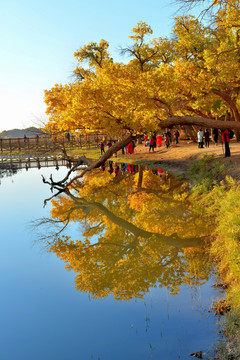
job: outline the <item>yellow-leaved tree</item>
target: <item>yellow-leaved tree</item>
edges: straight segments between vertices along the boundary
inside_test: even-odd
[[[172,34],[167,38],[152,38],[152,30],[150,26],[140,21],[129,36],[133,44],[120,50],[122,55],[129,55],[130,59],[127,63],[114,61],[108,51],[109,43],[103,39],[98,43],[92,42],[79,49],[73,54],[78,63],[74,72],[76,76],[76,81],[63,85],[56,84],[51,90],[45,91],[45,100],[49,117],[47,128],[52,134],[70,131],[79,131],[84,132],[101,131],[120,138],[130,133],[140,134],[179,124],[193,124],[213,128],[240,128],[239,102],[240,74],[239,51],[239,28],[240,24],[239,9],[239,2],[235,0],[218,2],[214,1],[213,6],[222,5],[215,12],[214,22],[207,26],[199,20],[190,15],[176,17]],[[225,119],[230,120],[226,125]]]

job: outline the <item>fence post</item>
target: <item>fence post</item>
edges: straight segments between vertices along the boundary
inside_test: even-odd
[[[36,135],[36,145],[38,151],[39,145],[39,135]]]

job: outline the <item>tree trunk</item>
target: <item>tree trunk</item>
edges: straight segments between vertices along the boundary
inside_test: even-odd
[[[240,142],[240,130],[236,130],[235,133],[236,141],[239,142]]]
[[[134,224],[116,215],[105,206],[103,204],[96,202],[89,202],[84,199],[79,199],[71,194],[70,190],[66,188],[66,194],[73,199],[76,205],[80,204],[79,208],[82,208],[82,200],[87,205],[89,209],[93,209],[98,210],[101,214],[105,216],[112,222],[122,228],[125,229],[133,234],[137,237],[142,237],[146,239],[150,239],[154,236],[161,241],[162,241],[169,246],[172,246],[180,249],[182,248],[200,246],[203,244],[203,238],[199,237],[200,238],[179,238],[177,234],[175,234],[168,236],[154,232],[150,232],[145,230],[138,227]]]
[[[189,126],[185,125],[183,126],[186,131],[189,135],[192,141],[195,143],[197,142],[196,138]]]
[[[103,164],[116,152],[120,150],[127,145],[132,141],[133,141],[134,137],[132,134],[127,135],[124,139],[119,141],[116,143],[105,152],[97,161],[93,162],[90,161],[84,157],[84,156],[79,159],[80,160],[78,164],[74,165],[63,179],[57,182],[54,181],[50,175],[50,182],[48,181],[42,176],[43,180],[44,183],[48,183],[51,187],[52,189],[54,188],[60,191],[60,192],[67,188],[69,186],[75,181],[82,177],[88,172],[96,168],[98,168]],[[68,182],[69,178],[73,171],[75,171],[79,165],[85,163],[87,166],[87,168],[83,170],[80,174],[76,176]]]
[[[236,122],[239,123],[240,123],[240,114],[235,100],[234,100],[228,95],[216,89],[212,89],[212,92],[222,98],[228,104],[230,108],[231,114]],[[240,141],[240,136],[239,132],[236,131],[236,140],[239,141]],[[231,127],[229,126],[230,129],[234,129],[231,125]]]
[[[197,126],[193,125],[192,126],[195,133],[196,138],[197,136],[198,130]]]

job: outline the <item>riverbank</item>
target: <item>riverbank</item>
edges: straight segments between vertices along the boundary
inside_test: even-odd
[[[228,171],[228,174],[238,181],[240,181],[240,143],[232,141],[230,145],[231,153],[231,157],[224,158],[222,145],[221,143],[216,146],[211,142],[209,148],[199,149],[197,144],[183,139],[179,144],[172,144],[168,150],[165,146],[160,148],[156,148],[154,152],[149,153],[149,148],[144,146],[144,144],[137,145],[134,154],[118,155],[122,160],[146,164],[152,166],[157,166],[161,167],[165,170],[172,172],[176,174],[185,175],[190,165],[193,161],[201,158],[203,154],[215,154],[215,157],[219,159],[224,164]]]

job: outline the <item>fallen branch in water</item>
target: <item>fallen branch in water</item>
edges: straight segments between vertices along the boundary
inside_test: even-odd
[[[51,192],[54,189],[58,190],[57,195],[63,191],[72,184],[76,180],[83,177],[86,173],[91,171],[94,169],[98,168],[103,164],[116,152],[120,150],[130,143],[135,137],[131,134],[116,143],[111,147],[96,161],[92,162],[84,156],[80,157],[76,164],[69,170],[67,174],[62,180],[58,181],[54,181],[51,174],[48,182],[42,174],[42,179],[44,183],[51,185]],[[70,175],[79,168],[80,165],[87,165],[86,169],[83,169],[81,173],[73,178],[74,179],[69,180]]]

